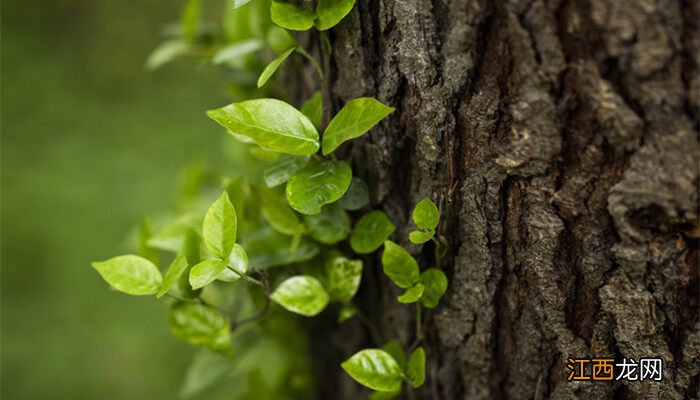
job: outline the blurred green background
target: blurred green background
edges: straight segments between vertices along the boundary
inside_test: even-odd
[[[127,296],[111,291],[89,263],[119,253],[128,232],[146,215],[165,209],[174,199],[183,165],[197,156],[205,156],[215,165],[223,132],[207,119],[203,111],[226,102],[220,78],[213,69],[193,68],[192,64],[177,63],[151,74],[143,66],[150,51],[156,46],[164,23],[178,20],[181,3],[164,0],[129,2],[98,0],[69,0],[35,1],[7,0],[2,2],[2,329],[2,399],[174,399],[189,361],[196,350],[171,336],[165,322],[164,305],[151,299]]]

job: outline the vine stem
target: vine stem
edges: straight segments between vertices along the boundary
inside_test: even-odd
[[[422,316],[422,307],[420,302],[416,302],[416,307],[417,305],[416,312],[416,337],[414,341],[409,350],[409,352],[413,352],[417,347],[423,340]]]
[[[261,273],[263,277],[262,284],[265,301],[263,309],[256,313],[250,316],[237,321],[232,321],[230,326],[231,332],[239,328],[244,325],[256,322],[261,319],[262,319],[268,314],[270,306],[270,291],[269,282],[265,274]]]
[[[312,65],[316,71],[319,75],[319,77],[322,81],[324,78],[324,74],[320,66],[316,60],[306,51],[301,47],[297,47],[296,50],[299,53],[309,60]]]
[[[381,343],[381,337],[376,327],[362,311],[355,305],[356,314],[358,318],[368,330],[372,339],[375,343],[378,347]]]

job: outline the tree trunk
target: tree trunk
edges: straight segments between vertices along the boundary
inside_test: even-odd
[[[351,13],[331,34],[333,53],[324,60],[329,75],[324,92],[336,109],[352,98],[372,95],[398,111],[346,151],[353,156],[355,172],[371,184],[373,205],[386,211],[398,228],[394,239],[417,255],[423,269],[436,266],[445,270],[451,283],[439,307],[425,314],[424,327],[428,365],[427,384],[407,398],[457,399],[632,398],[674,399],[697,398],[700,363],[700,335],[698,327],[698,109],[700,98],[700,61],[699,6],[697,1],[611,0],[431,0],[359,0]],[[338,369],[338,363],[363,347],[376,346],[355,319],[339,328],[333,321],[320,321],[331,336],[314,335],[321,398],[363,399],[367,393]],[[398,291],[381,272],[378,254],[365,258],[366,271],[360,297],[364,311],[376,322],[385,339],[396,338],[407,346],[415,339],[415,307],[396,302]],[[567,357],[663,358],[663,382],[567,382]],[[430,245],[422,249],[407,242],[412,207],[425,196],[435,200],[443,216],[439,231],[451,245],[448,255],[437,260]]]

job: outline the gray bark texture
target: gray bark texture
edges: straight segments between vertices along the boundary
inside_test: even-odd
[[[398,228],[394,239],[414,253],[423,269],[436,266],[446,271],[451,284],[439,307],[423,315],[428,374],[426,386],[404,396],[419,399],[689,399],[698,397],[700,342],[698,315],[698,186],[700,79],[699,1],[609,0],[359,0],[350,15],[329,34],[333,52],[323,57],[329,76],[322,89],[335,110],[354,97],[373,96],[398,110],[365,137],[340,149],[353,157],[355,172],[369,181],[373,206],[385,210]],[[338,369],[338,363],[363,347],[375,346],[355,319],[340,328],[330,320],[312,330],[337,334],[314,337],[321,399],[364,399],[368,394]],[[399,290],[382,274],[378,253],[367,258],[360,303],[386,339],[395,338],[407,346],[415,339],[415,308],[395,301]],[[566,382],[566,358],[571,357],[661,357],[665,361],[663,382]],[[451,245],[447,256],[437,259],[430,244],[423,249],[408,242],[411,208],[423,197],[434,199],[443,214],[439,231]]]

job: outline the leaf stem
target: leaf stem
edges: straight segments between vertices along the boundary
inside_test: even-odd
[[[268,279],[264,278],[262,283],[263,285],[263,291],[265,302],[262,310],[250,316],[237,321],[232,321],[230,326],[231,332],[239,328],[244,325],[256,322],[262,319],[266,316],[269,311],[270,305],[270,291]]]
[[[262,281],[255,279],[244,273],[241,273],[230,266],[226,267],[229,269],[239,276],[240,278],[248,283],[263,287],[264,285]]]
[[[324,75],[322,70],[320,66],[316,60],[306,51],[301,47],[297,47],[296,50],[299,53],[309,60],[312,65],[318,74],[320,79],[322,80],[324,79]]]
[[[381,340],[381,336],[375,326],[363,312],[355,305],[356,313],[358,318],[368,330],[372,339],[375,343],[375,345],[380,346],[382,342]]]

